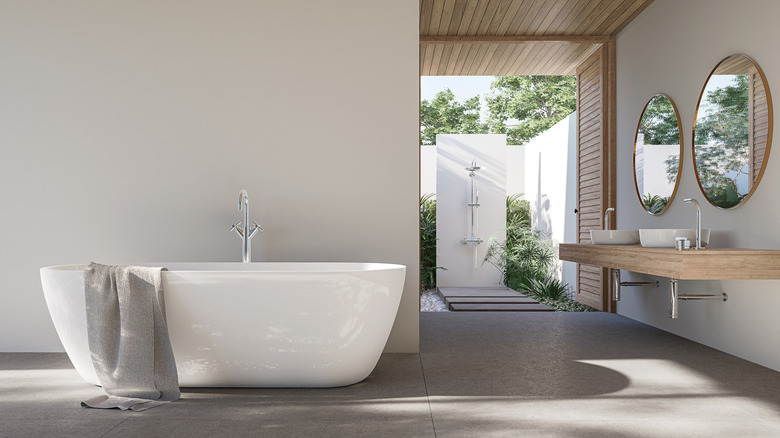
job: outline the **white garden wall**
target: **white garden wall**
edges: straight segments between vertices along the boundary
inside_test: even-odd
[[[437,285],[441,287],[452,286],[495,286],[500,284],[501,272],[488,263],[482,263],[491,238],[500,241],[505,240],[506,214],[506,136],[502,134],[459,134],[455,135],[437,135],[437,259],[437,265],[446,268],[437,272]],[[475,236],[484,239],[482,244],[461,243],[461,239],[471,237],[471,208],[467,205],[471,200],[471,180],[466,169],[474,161],[484,169],[475,172],[475,186],[479,192],[478,222]]]
[[[548,235],[557,243],[576,243],[576,215],[573,211],[576,207],[576,111],[525,145],[525,198],[530,202],[532,226]],[[561,272],[563,282],[576,288],[576,264],[562,261]]]

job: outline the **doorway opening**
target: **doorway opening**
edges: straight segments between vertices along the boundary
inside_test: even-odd
[[[498,280],[493,284],[513,284],[523,291],[550,288],[564,291],[561,295],[600,310],[615,311],[608,271],[591,272],[591,268],[567,263],[558,269],[557,249],[548,250],[554,268],[534,268],[533,261],[519,266],[512,257],[520,252],[510,244],[518,240],[506,218],[517,218],[525,208],[531,224],[519,235],[524,244],[529,234],[538,241],[577,243],[589,240],[589,230],[602,228],[601,213],[614,202],[614,37],[567,37],[544,40],[540,38],[476,37],[421,37],[421,237],[427,237],[428,253],[421,247],[422,261],[430,260],[431,246],[438,246],[438,256],[470,252],[471,269],[497,267]],[[441,198],[443,194],[426,188],[430,181],[426,174],[426,149],[442,139],[469,151],[462,156],[448,148],[445,160],[460,162],[460,179],[475,178],[467,167],[483,167],[474,154],[483,148],[469,143],[470,138],[446,138],[450,135],[481,136],[506,135],[507,146],[525,150],[521,160],[487,156],[482,161],[501,167],[505,176],[510,167],[522,162],[522,189],[502,193],[501,212],[504,216],[501,233],[473,233],[467,225],[463,236],[442,241],[442,223],[436,223],[437,239],[431,239],[431,226],[425,236],[425,219],[433,217],[432,210],[444,211],[452,202]],[[575,96],[571,100],[578,111],[571,118],[565,141],[572,145],[572,152],[552,153],[552,147],[534,149],[528,146],[543,128],[524,138],[517,135],[530,132],[539,123],[526,115],[535,113],[530,110],[513,119],[507,110],[516,106],[524,83],[549,81],[567,77]],[[428,90],[426,86],[431,76],[444,76],[446,80],[464,80],[463,74],[475,70],[484,81],[486,74],[499,74],[488,79],[491,83],[500,80],[487,95],[493,99],[470,96],[457,97],[451,89]],[[483,224],[485,194],[478,202],[473,184],[436,182],[438,186],[448,188],[457,185],[472,187],[460,191],[460,207],[469,209],[458,221],[475,222],[474,209],[479,212],[479,223]],[[441,278],[453,277],[450,268],[438,257],[435,264],[421,267],[421,279],[435,280],[439,292],[444,285]],[[557,184],[566,187],[570,181],[573,189],[563,189],[562,201],[556,202],[548,195],[548,186]],[[485,172],[477,171],[477,187],[497,185]],[[534,53],[535,65],[524,64],[523,56],[529,49]],[[530,244],[529,253],[545,254],[545,249]],[[560,88],[548,96],[553,100],[566,94]],[[551,236],[559,224],[565,229],[556,236]],[[544,127],[548,128],[566,118],[567,114]],[[457,273],[470,270],[454,264]],[[495,59],[508,56],[518,57],[513,61]],[[524,272],[523,281],[516,281],[518,271]],[[462,245],[470,251],[456,250],[456,242]],[[537,113],[544,113],[545,104],[540,104]],[[550,58],[544,62],[545,48]],[[511,74],[504,73],[510,65]]]
[[[576,302],[572,283],[576,282],[573,266],[562,268],[557,258],[557,242],[574,239],[576,231],[571,220],[566,220],[565,210],[575,206],[574,179],[566,176],[574,172],[576,87],[575,77],[568,75],[537,75],[533,76],[425,76],[421,81],[421,311],[524,311],[591,310]]]

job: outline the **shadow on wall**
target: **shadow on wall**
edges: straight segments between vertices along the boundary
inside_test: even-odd
[[[542,176],[542,155],[540,151],[538,155],[537,190],[534,202],[534,209],[535,213],[532,217],[533,221],[532,226],[543,233],[545,237],[552,238],[552,219],[550,209],[551,202],[547,194],[543,193]]]
[[[450,139],[449,142],[466,152],[477,160],[477,165],[487,169],[497,169],[505,167],[505,163],[501,163],[491,157],[487,156],[483,151],[455,139]],[[496,190],[505,191],[506,181],[499,181],[494,178],[491,178],[492,172],[479,172],[479,184],[480,188],[486,191],[491,190]],[[455,168],[459,167],[463,168],[464,175],[468,175],[468,171],[464,169],[471,164],[471,161],[464,162],[462,156],[458,156],[452,152],[443,148],[437,148],[438,160],[446,160],[454,165]],[[470,188],[464,192],[464,196],[470,196]],[[467,201],[469,199],[463,198]]]
[[[576,205],[576,111],[530,141],[525,146],[525,194],[531,208],[532,225],[558,243],[573,243],[577,241],[577,216],[574,212]],[[571,285],[576,284],[576,265],[565,262],[561,264],[562,281]]]

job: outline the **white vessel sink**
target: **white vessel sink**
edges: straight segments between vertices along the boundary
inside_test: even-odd
[[[625,245],[636,244],[640,242],[639,230],[591,230],[590,232],[592,244],[601,245]]]
[[[694,248],[696,244],[696,229],[639,229],[640,244],[644,247],[662,247],[675,248],[676,237],[686,237],[690,242],[691,248]],[[702,246],[706,246],[709,240],[710,234],[710,229],[701,229],[701,242]]]

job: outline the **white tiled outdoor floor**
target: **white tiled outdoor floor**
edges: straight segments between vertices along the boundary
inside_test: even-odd
[[[224,389],[184,388],[181,401],[142,412],[89,410],[80,407],[78,402],[102,391],[80,380],[65,355],[57,353],[0,353],[0,436],[9,437],[324,437],[780,437],[780,373],[771,370],[616,315],[597,313],[421,313],[421,354],[384,354],[370,378],[349,387],[329,389]]]

